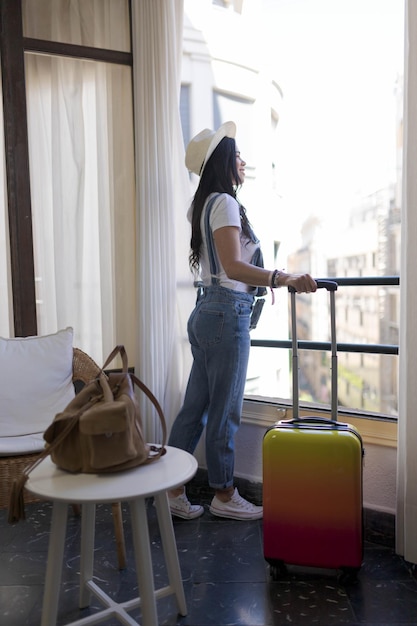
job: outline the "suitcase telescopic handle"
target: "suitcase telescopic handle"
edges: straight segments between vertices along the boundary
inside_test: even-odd
[[[316,279],[317,287],[324,288],[329,292],[330,298],[330,324],[331,346],[331,420],[337,421],[338,398],[337,383],[337,354],[336,331],[335,292],[338,287],[337,282],[329,279]],[[293,370],[292,374],[293,382],[292,388],[293,394],[293,418],[299,419],[298,358],[298,351],[296,305],[296,290],[289,286],[287,291],[290,293],[291,305],[292,348],[292,356]]]
[[[328,291],[336,291],[338,287],[338,286],[337,282],[329,280],[323,279],[316,279],[317,288],[324,288]],[[296,289],[294,287],[290,286],[289,285],[288,290],[291,293],[296,293]]]

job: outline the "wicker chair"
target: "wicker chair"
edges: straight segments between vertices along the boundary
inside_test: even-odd
[[[24,468],[32,462],[38,453],[11,456],[0,456],[0,509],[8,508],[10,489],[14,479],[22,472]],[[74,348],[73,353],[73,384],[80,383],[85,384],[95,378],[100,373],[100,368],[90,356],[78,348]],[[126,555],[121,508],[121,507],[120,503],[112,503],[112,512],[115,530],[115,536],[119,568],[123,570],[126,566]],[[37,502],[39,500],[25,489],[24,498],[25,503]],[[76,514],[80,514],[80,506],[74,503],[73,508]]]

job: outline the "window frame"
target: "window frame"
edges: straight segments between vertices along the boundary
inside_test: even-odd
[[[23,36],[22,0],[3,0],[0,4],[0,18],[1,30],[0,45],[5,146],[7,193],[7,205],[10,247],[10,264],[14,336],[38,335],[36,304],[34,258],[29,158],[24,59],[25,52],[33,52],[70,57],[133,66],[133,54],[128,52],[27,38]],[[131,16],[130,0],[129,8]]]

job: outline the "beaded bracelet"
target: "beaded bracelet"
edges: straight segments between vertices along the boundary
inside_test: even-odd
[[[278,277],[280,272],[276,269],[275,269],[272,274],[271,281],[271,288],[273,289],[277,287],[277,286],[275,283],[276,278]]]

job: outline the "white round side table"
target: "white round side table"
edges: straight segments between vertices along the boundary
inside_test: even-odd
[[[113,616],[126,625],[137,625],[127,611],[140,606],[143,626],[158,626],[156,600],[167,595],[175,595],[179,613],[186,616],[187,610],[167,492],[188,482],[197,472],[197,461],[192,455],[179,449],[167,446],[167,453],[154,463],[126,471],[109,474],[74,474],[58,469],[48,457],[30,473],[26,488],[40,498],[53,501],[53,505],[42,613],[41,626],[55,626],[57,618],[67,520],[67,510],[70,503],[82,504],[81,529],[80,592],[79,607],[85,609],[90,603],[92,593],[106,606],[102,611],[70,623],[78,626],[97,623]],[[117,604],[93,582],[95,519],[95,508],[97,503],[112,503],[117,501],[128,501],[130,509],[137,578],[140,597]],[[165,587],[155,590],[145,498],[154,497],[168,576],[169,584]]]

